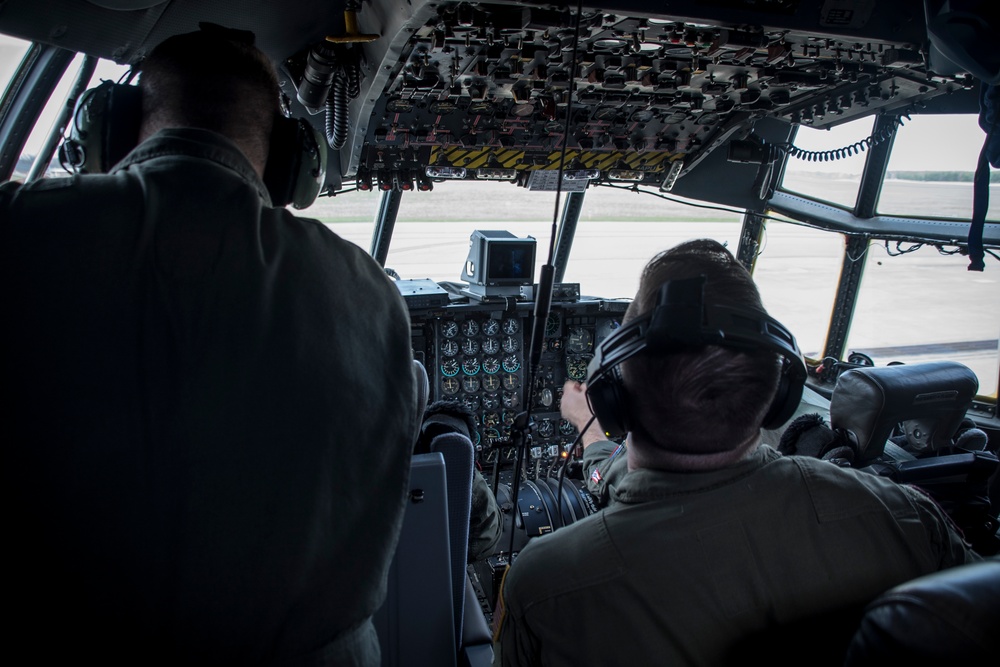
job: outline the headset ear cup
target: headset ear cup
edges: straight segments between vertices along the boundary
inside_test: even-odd
[[[628,408],[619,366],[615,365],[609,368],[605,368],[588,380],[587,397],[591,410],[604,432],[611,437],[624,437],[629,429]]]
[[[801,403],[805,380],[804,364],[799,360],[783,355],[782,362],[782,369],[777,390],[761,426],[766,429],[776,429],[781,427],[789,420]]]
[[[315,128],[303,119],[292,119],[278,116],[275,121],[271,136],[268,158],[263,179],[274,206],[292,205],[298,209],[306,208],[314,202],[325,182],[327,157],[326,144]]]
[[[136,86],[117,84],[111,81],[104,81],[99,85],[86,91],[80,96],[74,109],[68,138],[64,142],[60,154],[67,165],[80,173],[105,173],[128,154],[137,144],[141,122],[141,90]]]

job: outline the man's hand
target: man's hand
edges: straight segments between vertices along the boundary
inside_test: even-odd
[[[590,409],[586,396],[586,384],[567,379],[564,385],[560,408],[561,416],[573,425],[580,432],[594,416]],[[582,447],[586,449],[590,444],[607,439],[602,426],[595,418],[590,426],[583,434],[581,438]]]

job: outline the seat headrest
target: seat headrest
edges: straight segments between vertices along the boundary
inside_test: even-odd
[[[885,444],[896,424],[907,421],[907,434],[911,447],[919,451],[930,451],[949,445],[978,389],[978,378],[967,366],[954,362],[932,362],[917,364],[852,369],[841,374],[834,389],[830,407],[831,427],[847,431],[861,461],[874,459],[883,453]]]

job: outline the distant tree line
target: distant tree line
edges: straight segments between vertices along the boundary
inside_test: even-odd
[[[974,172],[966,171],[890,171],[886,173],[886,179],[892,179],[916,181],[961,182],[972,182],[974,179]],[[990,175],[990,183],[1000,183],[1000,172],[993,171]]]

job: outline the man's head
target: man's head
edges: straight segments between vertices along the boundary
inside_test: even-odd
[[[752,351],[710,345],[682,348],[663,355],[644,351],[622,364],[622,375],[630,412],[632,447],[630,462],[636,467],[688,470],[714,469],[733,464],[755,448],[759,441],[759,429],[777,388],[781,366],[778,355],[768,350]],[[705,304],[733,306],[764,311],[759,294],[749,274],[721,244],[710,240],[698,240],[681,244],[654,257],[643,271],[638,292],[625,317],[626,322],[648,313],[655,307],[661,286],[668,281],[705,276],[704,298]]]
[[[171,37],[159,44],[142,63],[140,82],[143,100],[143,117],[140,133],[140,141],[165,128],[190,127],[211,130],[222,134],[238,145],[261,174],[267,159],[270,135],[278,108],[278,82],[273,66],[264,54],[253,46],[251,34],[215,28]]]

